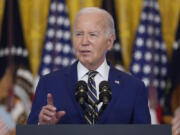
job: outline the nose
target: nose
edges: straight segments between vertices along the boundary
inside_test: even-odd
[[[83,37],[82,42],[83,45],[88,45],[89,41],[88,39],[88,35],[85,34]]]

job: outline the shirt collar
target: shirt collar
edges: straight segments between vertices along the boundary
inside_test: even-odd
[[[107,78],[109,72],[108,72],[110,67],[109,66],[107,63],[106,58],[104,61],[96,70],[101,77],[103,78]],[[78,80],[81,80],[85,75],[86,77],[87,73],[89,70],[79,61],[77,65],[78,75]]]
[[[89,70],[79,61],[78,62],[77,66],[78,80],[81,80],[86,74]]]
[[[108,76],[109,71],[108,73],[110,67],[109,66],[107,63],[106,58],[103,63],[98,67],[96,71],[97,71],[102,78],[107,78]]]

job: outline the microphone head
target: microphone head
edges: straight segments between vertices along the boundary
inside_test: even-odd
[[[77,101],[81,104],[83,104],[88,101],[88,93],[87,95],[88,91],[87,83],[85,81],[81,80],[82,81],[78,81],[76,84],[76,88],[75,97]]]
[[[76,91],[77,91],[82,88],[86,91],[88,91],[87,84],[85,81],[81,80],[77,82],[76,85]]]
[[[110,101],[112,97],[111,89],[108,81],[102,81],[99,85],[99,93],[100,91],[99,98],[100,102],[103,102],[103,104],[108,104]]]
[[[110,90],[110,86],[108,81],[103,81],[101,82],[100,82],[99,86],[99,90],[100,92],[104,90],[102,89],[106,89]]]

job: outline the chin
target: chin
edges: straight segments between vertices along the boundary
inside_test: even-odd
[[[88,65],[92,63],[88,60],[83,59],[85,60],[80,60],[81,63],[87,65],[88,63]]]
[[[87,66],[88,65],[92,65],[92,62],[88,59],[80,59],[80,61],[82,64]]]
[[[89,63],[91,61],[89,57],[90,56],[82,56],[78,59],[83,63]]]

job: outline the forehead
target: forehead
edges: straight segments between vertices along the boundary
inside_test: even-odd
[[[85,13],[83,14],[79,14],[81,15],[77,16],[75,24],[76,29],[83,28],[83,27],[91,29],[101,28],[101,29],[105,28],[106,22],[105,24],[106,19],[105,21],[105,16],[101,13]]]

